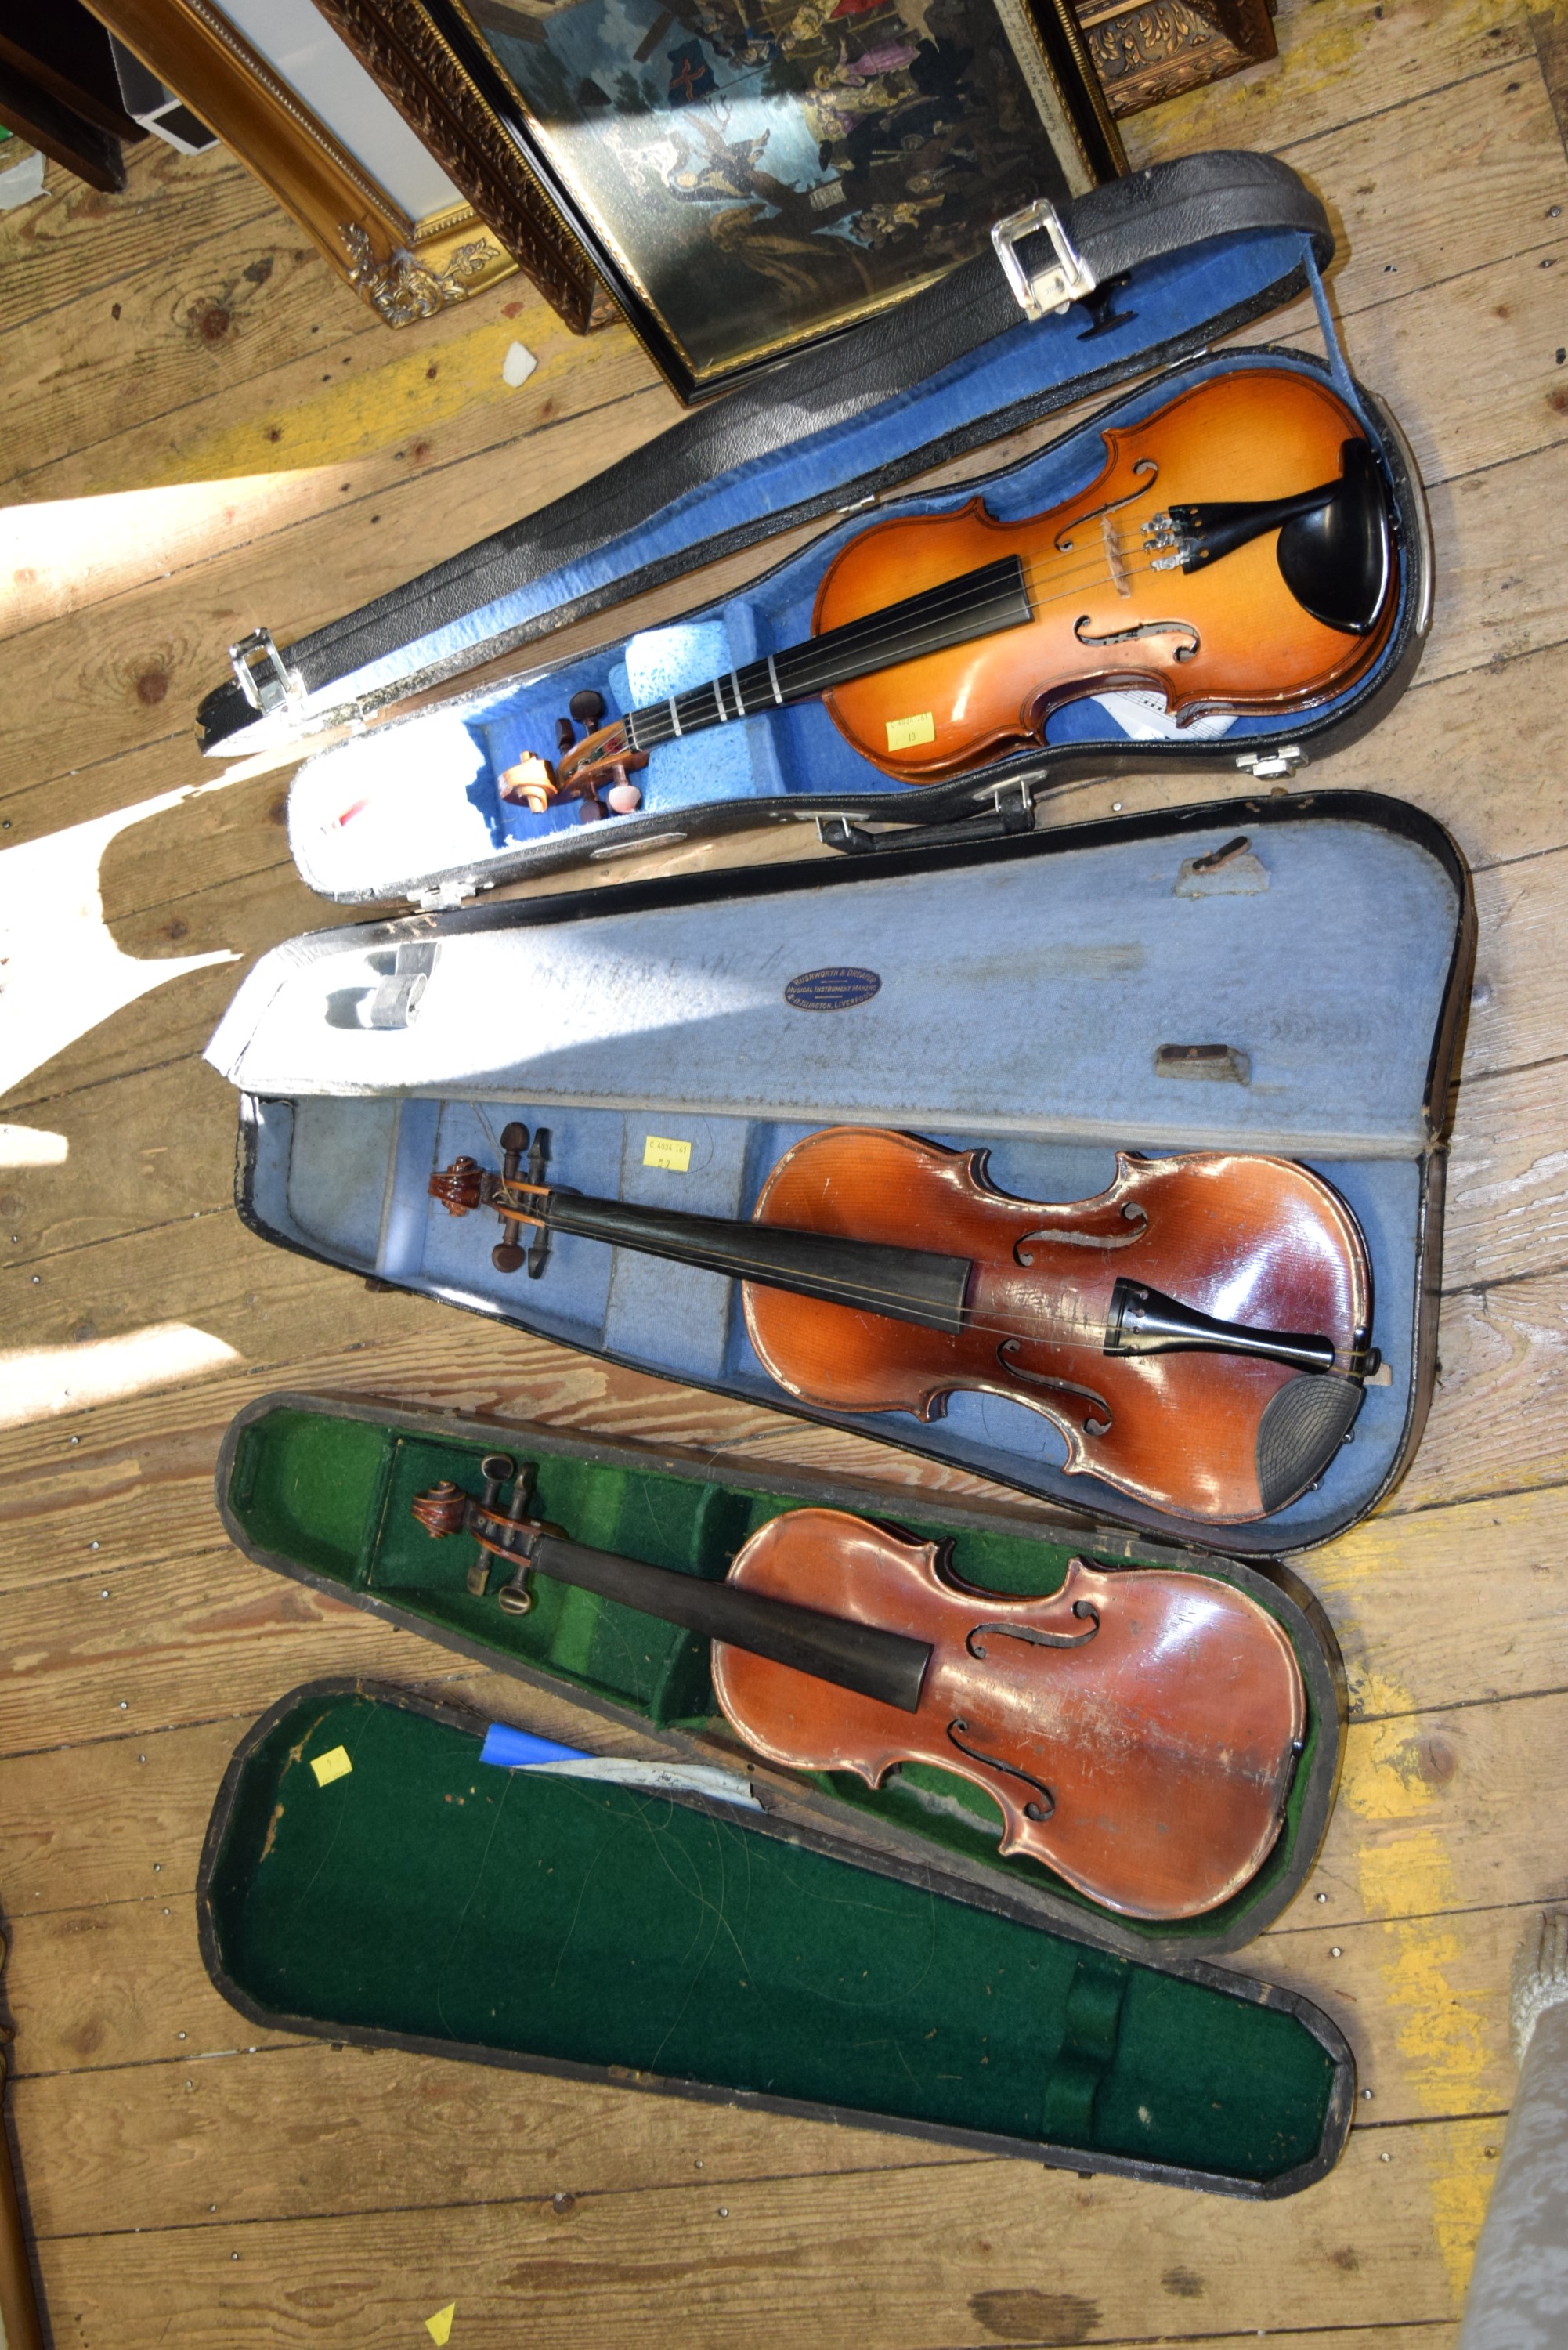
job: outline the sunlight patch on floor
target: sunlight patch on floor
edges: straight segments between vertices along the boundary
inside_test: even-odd
[[[68,1158],[68,1138],[62,1134],[25,1126],[0,1123],[0,1170],[62,1165]]]
[[[296,486],[309,472],[297,469],[220,481],[205,480],[7,507],[0,512],[5,555],[0,572],[0,635],[14,635],[212,555],[227,551],[287,520],[297,503]]]
[[[193,1326],[169,1321],[109,1338],[0,1351],[0,1429],[11,1428],[210,1375],[242,1360],[234,1347]]]
[[[99,868],[104,850],[118,833],[182,803],[190,794],[182,788],[0,853],[0,1096],[88,1031],[156,987],[186,973],[239,959],[232,951],[216,950],[187,957],[139,959],[122,953],[104,921]]]

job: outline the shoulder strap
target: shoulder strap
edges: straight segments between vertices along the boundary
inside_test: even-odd
[[[305,733],[425,687],[773,535],[857,504],[1059,405],[1204,344],[1303,288],[1305,252],[1325,265],[1334,247],[1324,208],[1289,167],[1266,155],[1220,151],[1176,161],[1109,183],[1061,208],[1054,224],[1091,288],[1216,240],[1284,234],[1295,260],[1266,292],[1165,336],[1085,368],[1079,321],[1064,352],[1058,320],[1031,320],[991,248],[887,315],[783,364],[692,415],[577,489],[383,597],[294,642],[283,660],[260,631],[275,676],[248,696],[233,681],[206,696],[197,720],[204,749],[232,754],[262,723],[268,740]],[[1061,256],[1050,228],[1020,235],[1012,251],[1023,279],[1043,279]],[[729,522],[704,531],[700,509],[720,487],[732,491]],[[920,399],[942,390],[940,426]]]

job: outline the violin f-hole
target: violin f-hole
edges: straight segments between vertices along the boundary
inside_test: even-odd
[[[1095,1638],[1100,1627],[1099,1613],[1089,1601],[1080,1600],[1073,1604],[1073,1616],[1089,1619],[1085,1629],[1076,1632],[1055,1632],[1007,1622],[976,1626],[968,1633],[965,1643],[968,1653],[977,1660],[987,1661],[989,1652],[983,1644],[986,1637],[1015,1639],[1040,1648],[1068,1650],[1082,1648]]]
[[[1079,643],[1086,647],[1110,646],[1161,635],[1181,635],[1191,639],[1189,643],[1177,646],[1173,656],[1178,663],[1186,663],[1196,658],[1202,645],[1199,631],[1193,624],[1179,619],[1153,620],[1123,629],[1096,635],[1087,630],[1086,624],[1091,616],[1085,613],[1074,624],[1074,634]]]
[[[1108,1434],[1113,1424],[1113,1417],[1108,1401],[1095,1390],[1072,1380],[1029,1369],[1018,1361],[1016,1350],[1026,1342],[1021,1338],[1009,1337],[998,1348],[998,1360],[1012,1376],[1032,1386],[1082,1398],[1093,1405],[1101,1418],[1091,1413],[1082,1423],[1084,1433],[1098,1439]]]
[[[1044,1803],[1026,1802],[1023,1806],[1025,1818],[1037,1823],[1050,1818],[1055,1810],[1055,1799],[1050,1789],[1019,1766],[987,1754],[965,1742],[970,1725],[961,1718],[949,1724],[947,1735],[953,1746],[971,1759],[1034,1788]]]
[[[1148,1222],[1147,1211],[1133,1201],[1123,1204],[1121,1215],[1133,1229],[1125,1233],[1101,1234],[1045,1227],[1025,1232],[1013,1245],[1014,1261],[1023,1269],[1033,1269],[1033,1256],[1027,1253],[1031,1243],[1046,1241],[1070,1246],[1112,1250],[1126,1247],[1144,1237]]]

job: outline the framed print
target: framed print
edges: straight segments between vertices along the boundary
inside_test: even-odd
[[[432,84],[472,136],[500,128],[524,173],[549,203],[681,398],[705,398],[803,346],[882,311],[981,250],[995,220],[1037,198],[1070,199],[1123,168],[1119,143],[1066,0],[316,0],[407,111]],[[440,151],[483,214],[486,194],[450,145]]]
[[[508,236],[480,213],[356,54],[307,0],[93,0],[94,15],[163,83],[175,91],[273,192],[342,275],[389,326],[405,327],[525,265],[559,307],[574,303],[586,321],[595,278],[571,238],[547,218],[518,215]]]

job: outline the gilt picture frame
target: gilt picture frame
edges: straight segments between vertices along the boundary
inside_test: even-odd
[[[480,213],[498,223],[494,166],[514,210],[545,206],[684,401],[708,399],[805,346],[878,314],[983,249],[992,223],[1040,197],[1066,201],[1124,169],[1119,141],[1067,0],[315,0],[427,139],[441,125],[441,155]],[[557,302],[571,325],[599,323],[602,307],[584,320]]]
[[[93,14],[163,83],[181,97],[275,195],[356,293],[391,328],[407,328],[527,265],[586,321],[595,280],[568,237],[531,218],[511,222],[512,237],[479,212],[358,56],[306,0],[95,0]]]

